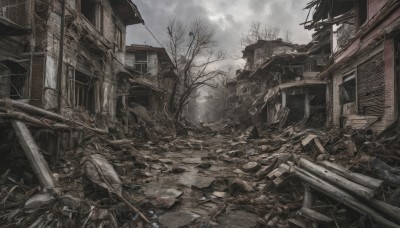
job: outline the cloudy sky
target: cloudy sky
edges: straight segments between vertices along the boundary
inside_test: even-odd
[[[268,26],[277,26],[285,30],[290,30],[292,34],[292,38],[295,42],[300,44],[307,43],[311,40],[311,33],[298,24],[305,21],[307,11],[302,10],[310,0],[132,0],[137,5],[146,25],[153,33],[162,44],[167,38],[167,24],[169,19],[176,18],[184,22],[196,18],[200,18],[208,22],[216,31],[216,35],[221,47],[228,55],[233,64],[239,67],[243,62],[238,59],[241,55],[240,37],[247,32],[252,21],[259,21]],[[146,44],[154,46],[160,46],[148,32],[143,25],[134,25],[128,27],[127,34],[127,44]]]

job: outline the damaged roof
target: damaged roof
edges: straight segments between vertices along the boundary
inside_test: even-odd
[[[156,52],[161,62],[164,63],[164,62],[169,63],[173,65],[173,63],[165,49],[166,48],[159,47],[155,47],[147,45],[131,44],[133,45],[126,46],[126,52],[129,53],[134,53],[138,51],[152,51]]]
[[[267,60],[254,72],[249,76],[251,77],[255,76],[264,71],[270,66],[275,63],[282,64],[297,64],[301,63],[308,57],[307,53],[291,52],[293,53],[284,53],[274,56],[271,58]]]
[[[111,1],[116,12],[123,22],[127,25],[139,24],[140,23],[144,24],[144,21],[136,5],[130,0],[113,0]]]
[[[242,51],[243,53],[243,58],[247,58],[251,56],[255,49],[260,48],[267,44],[273,44],[277,46],[287,46],[292,47],[296,49],[302,47],[302,45],[295,44],[288,42],[284,42],[280,37],[279,39],[273,40],[258,40],[257,43],[252,44],[245,47],[246,48]]]
[[[332,17],[334,18],[340,15],[346,14],[347,13],[355,8],[355,0],[313,0],[308,3],[305,9],[309,9],[309,13],[314,9],[312,16],[312,20],[311,18],[308,22],[308,15],[304,24],[306,29],[312,29],[316,27],[315,24],[320,21],[327,20],[330,12],[332,12]],[[354,12],[349,14],[349,17],[354,17]],[[347,17],[341,19],[348,19]]]

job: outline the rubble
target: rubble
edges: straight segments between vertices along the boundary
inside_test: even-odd
[[[61,55],[60,74],[53,74],[54,48],[37,48],[46,51],[40,55],[32,52],[30,63],[32,78],[32,96],[19,95],[19,99],[10,99],[11,83],[0,83],[0,193],[0,227],[254,227],[400,227],[400,130],[397,111],[394,65],[399,46],[398,21],[392,14],[399,13],[397,1],[373,5],[382,9],[371,8],[364,24],[355,21],[354,2],[339,6],[335,0],[328,4],[321,0],[313,0],[306,8],[316,8],[312,20],[305,23],[306,28],[317,28],[312,44],[298,45],[281,40],[261,40],[244,48],[243,57],[247,59],[246,66],[229,85],[229,109],[225,118],[213,123],[194,123],[172,119],[167,108],[176,76],[165,49],[143,45],[130,45],[127,58],[122,42],[125,31],[119,31],[119,41],[115,42],[99,35],[79,11],[66,17],[68,41],[81,40],[72,51],[83,48],[80,54],[66,57]],[[135,24],[144,21],[131,1],[115,1],[112,6],[104,3],[105,8],[125,14],[124,8],[136,14],[122,23],[121,18],[107,15],[121,24]],[[354,26],[361,27],[345,40],[338,36],[338,53],[332,50],[330,35],[339,33]],[[10,59],[2,53],[1,70],[29,59]],[[327,25],[347,24],[333,33]],[[34,13],[44,6],[33,0]],[[49,21],[59,21],[52,10]],[[53,42],[32,42],[45,44],[58,43],[56,35]],[[126,57],[126,66],[121,65],[120,57]],[[41,81],[46,81],[46,88],[41,88]],[[45,12],[36,17],[44,19]],[[25,34],[28,30],[17,31]]]

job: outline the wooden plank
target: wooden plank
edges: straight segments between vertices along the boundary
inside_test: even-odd
[[[364,186],[375,190],[375,191],[379,190],[382,186],[384,181],[361,174],[355,173],[354,173],[343,167],[329,162],[327,161],[323,161],[318,164],[324,165],[323,166],[331,171],[348,179],[354,182]]]
[[[347,190],[354,194],[363,198],[369,200],[375,195],[375,191],[374,190],[353,182],[333,172],[328,170],[321,166],[315,164],[303,158],[299,160],[300,167],[304,168],[315,175],[319,176],[319,177]]]
[[[23,122],[15,120],[11,121],[12,126],[27,157],[30,164],[40,183],[44,188],[53,189],[55,186],[50,170],[46,161],[40,151],[29,130]]]
[[[302,207],[299,212],[299,214],[314,221],[321,223],[329,223],[333,222],[333,219],[314,210],[310,209],[311,208]]]
[[[363,214],[368,214],[373,221],[386,227],[400,227],[400,226],[385,218],[383,215],[387,216],[391,218],[398,223],[400,222],[400,217],[398,216],[400,213],[396,213],[392,209],[388,210],[383,210],[387,205],[380,207],[375,207],[380,205],[375,202],[379,200],[372,199],[369,203],[374,207],[370,207],[364,203],[365,201],[361,201],[348,193],[325,181],[319,178],[313,174],[305,170],[295,166],[295,174],[301,179],[309,184],[312,188],[341,202],[353,209]]]
[[[314,138],[313,140],[315,144],[317,150],[322,154],[327,154],[326,150],[325,149],[322,145],[318,139],[319,138]]]

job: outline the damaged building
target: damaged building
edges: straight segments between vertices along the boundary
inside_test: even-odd
[[[313,29],[320,34],[327,34],[324,42],[330,45],[333,53],[329,61],[317,77],[327,81],[327,125],[337,127],[370,128],[376,131],[382,131],[396,121],[399,115],[398,92],[398,72],[399,64],[398,58],[400,11],[399,2],[394,0],[328,1],[320,1],[316,0],[309,3],[307,7],[314,12],[311,18],[306,21],[305,25],[306,29]]]
[[[286,124],[293,124],[301,121],[305,122],[312,117],[320,121],[324,122],[325,118],[324,112],[325,106],[325,82],[316,77],[329,55],[330,51],[324,46],[316,47],[312,44],[306,45],[300,45],[284,42],[280,39],[276,40],[266,41],[261,40],[254,44],[247,46],[243,52],[243,56],[246,60],[246,66],[244,70],[237,75],[237,95],[242,105],[247,104],[246,113],[250,112],[252,116],[253,122],[257,127],[261,127],[273,124],[278,124],[281,128]]]
[[[125,42],[126,26],[143,22],[139,12],[134,4],[130,1],[79,1],[66,1],[64,6],[57,1],[2,1],[0,6],[6,14],[2,14],[2,38],[0,39],[2,51],[1,55],[3,75],[9,75],[8,79],[3,79],[1,96],[13,99],[27,99],[29,103],[47,110],[58,111],[70,117],[74,109],[82,108],[92,113],[101,115],[111,120],[115,118],[115,107],[116,79],[118,74],[125,71]],[[61,59],[62,64],[58,64]]]
[[[169,56],[164,48],[145,45],[129,45],[127,49],[125,64],[133,76],[130,82],[135,87],[131,87],[132,102],[136,102],[154,112],[162,112],[167,110],[169,106],[169,103],[175,81],[177,76],[175,71],[173,68],[173,64]]]
[[[38,1],[16,0],[14,1],[1,1],[0,27],[2,35],[0,39],[0,56],[1,66],[0,97],[18,100],[45,110],[58,113],[67,118],[75,118],[82,115],[90,116],[101,121],[115,121],[116,93],[118,75],[128,72],[125,66],[125,46],[126,26],[144,22],[136,6],[129,0],[111,1],[107,0],[97,1]],[[76,134],[60,134],[45,135],[44,140],[56,141],[55,145],[46,145],[50,151],[57,151],[72,147]]]

